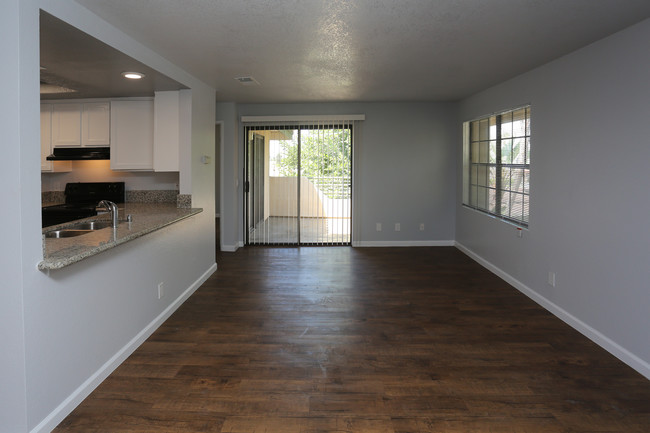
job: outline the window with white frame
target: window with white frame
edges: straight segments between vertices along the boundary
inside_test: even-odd
[[[530,172],[530,105],[520,108],[484,117],[464,123],[464,152],[463,205],[526,228],[529,222]]]

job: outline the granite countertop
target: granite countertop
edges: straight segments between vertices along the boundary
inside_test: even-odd
[[[109,215],[105,214],[54,226],[43,228],[43,260],[38,265],[38,270],[52,270],[62,268],[120,245],[179,221],[202,212],[202,208],[178,208],[176,204],[162,203],[124,203],[124,209],[119,212],[120,222],[117,229],[107,228],[90,232],[79,236],[64,238],[46,238],[44,233],[63,228],[69,228],[79,222],[99,220],[109,220]],[[123,221],[128,213],[132,216],[132,222]]]

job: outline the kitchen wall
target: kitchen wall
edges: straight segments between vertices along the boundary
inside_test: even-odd
[[[456,106],[452,103],[333,103],[311,104],[228,104],[217,104],[218,120],[224,121],[224,129],[230,132],[224,140],[224,157],[236,158],[235,170],[224,173],[222,180],[224,201],[221,209],[232,208],[237,209],[237,215],[222,212],[222,247],[234,249],[243,242],[243,205],[242,196],[244,149],[242,144],[234,141],[243,136],[243,128],[235,122],[240,116],[275,115],[363,114],[367,117],[355,127],[355,186],[354,195],[355,215],[353,231],[353,244],[361,246],[400,245],[430,245],[453,244],[454,232],[457,130],[456,125]],[[396,222],[401,223],[401,232],[393,231]],[[382,232],[375,231],[377,221],[382,223]],[[419,231],[420,222],[425,224],[425,231]]]
[[[650,19],[564,57],[462,101],[456,128],[460,131],[461,122],[486,114],[530,103],[532,108],[531,191],[530,226],[519,239],[514,227],[461,206],[462,197],[461,180],[462,159],[460,143],[457,147],[458,184],[457,199],[456,239],[462,248],[550,310],[649,378],[650,374],[650,324],[648,283],[650,279],[650,203],[648,199],[650,148],[648,144],[650,111],[650,57],[647,50],[650,37]],[[547,284],[548,272],[556,274],[556,287]]]
[[[0,244],[0,269],[3,279],[0,295],[0,395],[0,432],[50,431],[188,296],[215,270],[214,221],[214,164],[201,164],[201,155],[214,156],[215,90],[193,77],[71,0],[5,0],[0,7],[0,23],[2,27],[0,77],[9,84],[0,101],[0,114],[4,169],[0,171],[0,193],[5,211],[0,213],[6,231]],[[192,89],[191,143],[183,150],[179,178],[181,192],[192,194],[193,205],[204,209],[203,213],[64,269],[47,273],[38,271],[36,266],[42,258],[42,237],[40,223],[41,191],[39,117],[39,7],[159,71]],[[158,282],[165,282],[165,297],[157,299]]]
[[[127,190],[178,190],[179,178],[179,172],[140,172],[112,171],[110,168],[110,161],[106,160],[99,160],[95,161],[71,161],[72,167],[72,171],[63,173],[42,173],[41,177],[42,191],[64,191],[66,183],[73,182],[111,182],[124,181],[126,185]]]

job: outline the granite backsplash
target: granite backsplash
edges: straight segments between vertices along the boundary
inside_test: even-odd
[[[178,208],[191,208],[192,201],[191,194],[179,194],[177,190],[126,190],[126,203],[176,203]],[[42,193],[42,205],[46,205],[64,203],[65,199],[64,191],[46,191]]]

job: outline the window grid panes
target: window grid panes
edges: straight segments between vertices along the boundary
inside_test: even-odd
[[[470,126],[466,129],[469,133],[466,155],[468,172],[467,192],[464,204],[474,209],[479,210],[524,227],[528,226],[529,219],[530,145],[530,105],[513,110],[468,122]]]

